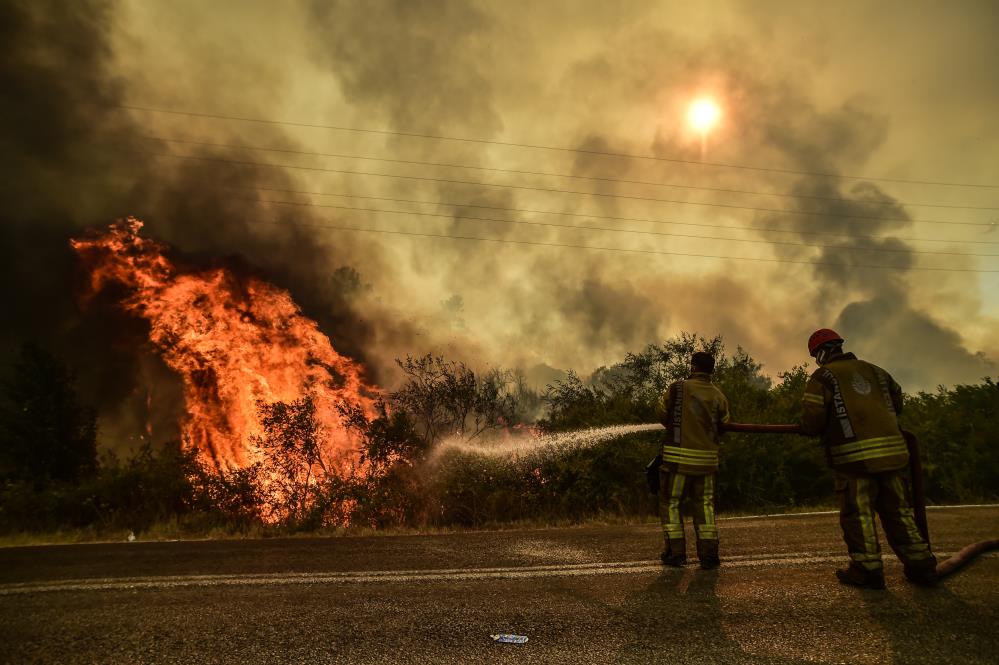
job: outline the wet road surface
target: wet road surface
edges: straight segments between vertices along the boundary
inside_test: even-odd
[[[839,586],[831,572],[846,561],[835,514],[724,520],[720,523],[724,566],[717,571],[663,569],[656,560],[662,542],[655,526],[617,526],[413,536],[111,544],[0,549],[0,662],[159,662],[182,663],[330,662],[551,663],[999,663],[999,555],[989,554],[933,590],[908,585],[895,558],[886,556],[888,591],[865,591]],[[972,541],[999,536],[999,507],[935,509],[928,514],[936,552],[951,552]],[[530,637],[526,645],[495,645],[488,635],[512,632]]]

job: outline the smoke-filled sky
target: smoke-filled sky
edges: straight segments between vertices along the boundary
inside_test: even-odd
[[[573,368],[583,374],[683,330],[723,335],[729,346],[742,345],[773,374],[808,361],[804,340],[817,327],[834,326],[857,354],[890,370],[908,391],[994,376],[999,355],[999,256],[999,238],[999,89],[996,3],[588,2],[308,2],[84,1],[72,3],[3,0],[0,4],[3,176],[3,289],[16,321],[3,332],[7,349],[29,337],[70,348],[77,358],[102,359],[96,367],[78,367],[85,384],[111,403],[167,371],[130,348],[141,326],[105,311],[79,313],[74,292],[80,275],[65,241],[82,230],[131,213],[149,222],[144,232],[170,243],[192,262],[226,261],[283,285],[331,336],[335,348],[365,362],[377,382],[392,385],[394,357],[436,350],[481,366]],[[687,124],[687,108],[703,96],[721,107],[721,122],[703,137]]]

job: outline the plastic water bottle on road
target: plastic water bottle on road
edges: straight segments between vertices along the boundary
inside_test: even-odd
[[[527,636],[508,634],[495,634],[490,636],[494,641],[499,643],[520,644],[525,644],[528,640]]]

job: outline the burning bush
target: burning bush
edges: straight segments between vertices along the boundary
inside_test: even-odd
[[[795,367],[774,386],[747,352],[726,356],[720,339],[684,335],[644,349],[584,380],[573,373],[547,389],[547,416],[536,423],[520,423],[536,412],[540,397],[502,370],[477,373],[463,363],[430,354],[398,360],[405,382],[388,395],[365,383],[363,367],[338,353],[316,324],[302,314],[286,292],[258,278],[221,267],[190,267],[171,260],[164,245],[139,236],[143,223],[130,217],[97,234],[71,242],[89,270],[91,295],[113,285],[123,309],[148,324],[149,345],[180,378],[185,402],[180,441],[153,448],[148,443],[129,459],[96,455],[97,420],[76,396],[72,371],[38,348],[27,346],[0,391],[0,531],[89,526],[140,531],[160,522],[184,523],[194,530],[303,529],[350,524],[372,526],[480,525],[521,519],[544,520],[579,519],[598,514],[649,515],[655,508],[644,487],[642,469],[660,442],[653,425],[655,401],[671,382],[685,376],[690,352],[701,347],[717,353],[715,381],[730,398],[734,419],[751,422],[795,422],[807,373]],[[921,435],[930,500],[991,500],[999,483],[997,385],[988,378],[981,384],[907,397],[903,420]],[[804,437],[728,435],[719,476],[719,507],[740,509],[829,502],[832,491],[819,447]]]
[[[301,467],[301,454],[308,458],[305,486],[358,471],[357,443],[339,419],[336,405],[345,401],[371,416],[378,390],[366,383],[362,366],[336,352],[316,323],[302,314],[288,293],[256,277],[243,275],[224,267],[199,268],[181,265],[169,258],[167,246],[138,235],[144,224],[133,217],[113,223],[106,231],[71,242],[89,270],[91,295],[111,285],[124,290],[120,306],[149,324],[149,343],[183,382],[184,407],[182,448],[195,451],[204,465],[221,472],[253,468],[256,464],[275,459],[273,448],[293,439],[300,443],[283,449]],[[303,481],[280,462],[280,473],[261,476],[268,493],[287,494],[285,507],[297,516],[304,508]],[[305,443],[303,426],[306,422],[316,433]],[[297,435],[286,427],[299,428]]]

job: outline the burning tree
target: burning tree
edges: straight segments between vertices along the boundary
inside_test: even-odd
[[[303,315],[288,293],[257,277],[243,275],[223,266],[195,267],[180,264],[169,258],[167,245],[139,236],[144,223],[132,217],[113,223],[106,231],[70,241],[90,272],[91,294],[113,285],[124,290],[121,307],[149,323],[149,343],[182,381],[186,412],[182,422],[182,444],[197,451],[202,462],[219,471],[243,470],[285,454],[290,458],[278,466],[280,473],[264,475],[265,484],[278,477],[299,511],[304,487],[319,479],[354,472],[357,465],[356,443],[337,415],[335,405],[346,400],[372,416],[379,391],[365,381],[363,367],[338,353],[316,323]]]
[[[315,396],[308,394],[298,400],[269,404],[261,402],[258,406],[263,433],[252,437],[253,444],[264,453],[265,461],[262,468],[269,478],[268,489],[272,518],[290,523],[298,524],[303,522],[309,510],[324,498],[320,480],[331,478],[330,466],[323,449],[327,431],[317,414]]]

